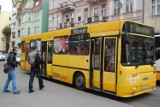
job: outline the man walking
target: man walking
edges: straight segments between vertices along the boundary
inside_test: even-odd
[[[29,93],[30,93],[34,92],[33,88],[33,84],[35,73],[37,75],[39,83],[39,89],[42,90],[44,88],[43,81],[41,77],[40,68],[40,63],[41,65],[43,61],[41,59],[40,54],[39,54],[36,46],[32,46],[34,47],[31,47],[31,51],[28,56],[28,61],[31,66],[31,71],[29,83]]]
[[[15,67],[19,66],[18,65],[16,62],[16,55],[18,51],[18,49],[19,48],[15,47],[13,49],[9,54],[7,59],[7,63],[10,67],[8,73],[8,77],[5,83],[4,87],[3,92],[10,92],[8,89],[9,84],[12,79],[12,86],[13,92],[14,94],[18,94],[21,92],[17,89],[16,82],[16,78]]]

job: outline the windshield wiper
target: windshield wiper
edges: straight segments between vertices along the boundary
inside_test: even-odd
[[[136,68],[138,68],[140,64],[138,61],[135,67]]]

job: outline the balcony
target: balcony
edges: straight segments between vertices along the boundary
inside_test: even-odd
[[[87,2],[92,3],[98,2],[100,0],[86,0]]]
[[[74,2],[70,0],[69,1],[61,3],[59,7],[60,12],[61,11],[72,10],[75,8],[75,2]]]
[[[85,24],[95,23],[100,22],[104,22],[108,21],[108,16],[104,16],[100,15],[99,16],[95,16],[89,17],[86,19],[84,21]]]

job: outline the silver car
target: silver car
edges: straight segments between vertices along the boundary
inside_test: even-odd
[[[5,56],[1,51],[0,54],[0,61],[5,61]]]

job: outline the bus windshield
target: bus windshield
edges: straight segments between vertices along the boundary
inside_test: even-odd
[[[129,66],[130,65],[134,66],[145,65],[149,64],[153,65],[154,61],[154,39],[152,38],[138,36],[132,35],[128,35],[126,40],[126,36],[124,35],[123,34],[122,43],[122,53],[121,57],[122,59],[122,64],[125,65]]]

